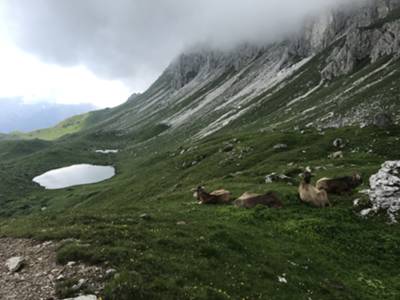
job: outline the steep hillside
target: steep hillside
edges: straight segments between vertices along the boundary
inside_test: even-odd
[[[391,111],[398,119],[399,101],[399,63],[400,3],[396,0],[387,1],[375,0],[360,8],[326,12],[323,16],[310,20],[299,33],[281,42],[262,47],[258,46],[244,45],[228,52],[204,49],[191,51],[178,57],[145,93],[137,95],[118,108],[99,112],[90,116],[102,130],[117,132],[121,135],[146,131],[150,134],[170,134],[175,137],[180,136],[201,138],[209,135],[227,126],[241,128],[245,125],[255,128],[291,128],[299,126],[330,127],[369,124],[377,111]]]
[[[212,50],[207,48],[191,50],[175,59],[152,86],[144,94],[135,94],[124,104],[116,108],[90,113],[84,121],[85,126],[69,126],[65,131],[62,123],[53,130],[35,132],[24,137],[53,138],[90,128],[94,131],[108,131],[120,136],[134,135],[143,140],[162,134],[171,135],[175,138],[201,138],[227,127],[240,129],[244,126],[259,129],[315,127],[319,128],[369,124],[377,112],[390,111],[395,118],[395,122],[399,122],[399,96],[400,0],[370,0],[364,2],[363,6],[330,11],[307,22],[298,33],[280,42],[263,46],[243,45],[229,51]]]
[[[387,160],[400,159],[400,125],[388,122],[381,128],[371,124],[375,113],[389,111],[399,123],[399,14],[400,0],[375,0],[365,7],[352,10],[331,12],[306,24],[303,30],[289,39],[265,47],[244,45],[229,52],[206,49],[187,52],[176,59],[144,94],[133,95],[124,105],[79,116],[48,130],[31,134],[27,140],[0,141],[0,236],[62,241],[56,255],[58,263],[65,265],[72,260],[114,269],[117,274],[104,277],[106,289],[98,290],[85,286],[84,291],[94,293],[106,300],[157,299],[390,299],[398,299],[400,288],[399,276],[400,226],[388,223],[387,215],[379,213],[366,219],[358,213],[370,205],[367,195],[357,192],[368,187],[368,179]],[[325,209],[317,209],[300,202],[298,196],[299,174],[309,166],[317,178],[349,175],[358,171],[365,180],[355,193],[329,196],[333,206]],[[52,169],[81,163],[115,166],[117,173],[112,179],[95,184],[55,190],[45,190],[32,182],[32,178]],[[191,189],[204,184],[209,191],[225,187],[236,198],[246,191],[260,193],[275,191],[285,205],[281,210],[262,207],[243,209],[228,205],[197,205]],[[71,297],[83,292],[74,287],[80,278],[66,278],[60,281],[53,280],[58,297]],[[118,149],[119,153],[101,154],[96,149]],[[284,175],[273,182],[265,179],[272,173]],[[43,142],[34,137],[52,139]],[[352,205],[356,198],[359,206]]]

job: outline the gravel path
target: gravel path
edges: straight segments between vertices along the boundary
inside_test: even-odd
[[[22,239],[0,238],[0,300],[42,300],[58,299],[55,295],[56,282],[72,278],[84,281],[99,293],[103,289],[102,282],[104,273],[103,269],[96,267],[88,267],[80,264],[70,263],[66,266],[60,265],[56,263],[56,250],[60,243],[53,242],[40,242],[28,239]],[[6,265],[7,259],[21,255],[25,261],[23,267],[18,271],[11,274]],[[80,293],[78,288],[77,293]]]

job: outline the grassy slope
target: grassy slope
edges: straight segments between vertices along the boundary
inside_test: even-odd
[[[104,135],[78,137],[53,143],[28,155],[8,157],[2,161],[9,168],[0,175],[10,181],[6,188],[2,186],[3,200],[10,196],[19,198],[2,205],[0,235],[26,236],[44,239],[78,238],[80,242],[69,243],[58,251],[59,261],[80,260],[96,263],[107,261],[121,272],[121,276],[109,282],[106,292],[108,299],[310,299],[396,299],[400,287],[398,277],[399,227],[387,225],[383,216],[362,221],[353,211],[351,200],[359,196],[333,197],[334,208],[321,210],[299,204],[295,187],[282,184],[265,185],[262,177],[271,172],[294,172],[306,166],[327,166],[326,170],[318,171],[317,176],[343,175],[359,169],[365,177],[376,171],[384,160],[398,158],[400,154],[398,143],[400,128],[389,130],[344,128],[336,130],[329,130],[323,135],[310,131],[303,135],[296,132],[264,133],[229,131],[211,137],[195,145],[172,143],[167,135],[141,144],[126,142],[122,145],[115,137]],[[56,191],[45,191],[28,183],[28,178],[47,169],[81,161],[117,165],[118,176],[108,182]],[[263,192],[273,188],[284,198],[285,209],[273,210],[262,208],[243,210],[228,206],[212,207],[196,205],[189,189],[203,182],[209,189],[225,187],[238,196],[245,191]],[[345,149],[345,158],[333,161],[327,159],[328,154],[336,150],[330,145],[335,137],[341,137],[349,141]],[[93,153],[91,149],[101,146],[122,148],[121,154],[104,156]],[[233,138],[239,139],[233,152],[226,153],[218,151]],[[287,150],[277,151],[272,149],[273,145],[284,142],[290,146]],[[286,273],[287,284],[279,283],[277,278]],[[143,213],[150,214],[151,220],[144,220],[139,217]],[[29,176],[20,178],[21,169],[27,171]],[[20,185],[28,189],[23,194],[19,189]],[[11,213],[15,214],[13,219],[5,217]],[[180,221],[185,221],[187,225],[176,225]],[[44,206],[49,208],[43,212],[39,209]],[[162,149],[158,148],[160,143],[166,146]],[[190,149],[181,155],[182,149]]]
[[[263,101],[256,109],[209,138],[195,143],[181,142],[192,132],[191,127],[170,134],[166,127],[149,122],[143,127],[130,117],[130,102],[115,109],[96,112],[50,130],[33,134],[30,138],[56,139],[68,132],[72,135],[50,142],[34,140],[0,142],[0,235],[20,236],[49,239],[77,238],[78,242],[70,242],[59,250],[58,261],[80,260],[92,263],[106,263],[117,268],[121,275],[109,281],[105,293],[107,299],[365,299],[397,299],[400,288],[398,270],[400,266],[398,262],[400,237],[399,227],[386,224],[384,215],[365,220],[357,216],[352,206],[352,200],[360,195],[332,197],[334,208],[321,210],[299,204],[296,187],[282,183],[265,185],[264,176],[272,172],[295,174],[307,166],[327,168],[317,171],[317,177],[346,175],[358,169],[366,178],[377,170],[384,160],[400,158],[400,128],[396,127],[386,131],[373,128],[346,128],[326,131],[324,135],[310,129],[303,134],[294,131],[261,133],[259,129],[291,116],[284,113],[286,103],[320,83],[319,64],[325,59],[323,52],[293,75],[291,84],[273,95],[266,93],[253,101]],[[118,174],[113,180],[97,184],[54,191],[46,191],[30,183],[33,177],[50,169],[81,162],[116,165]],[[196,205],[189,189],[204,183],[209,190],[223,187],[232,191],[235,197],[246,191],[261,192],[276,190],[286,205],[281,211],[262,208],[243,210],[229,206],[211,207]],[[387,60],[383,60],[323,87],[305,100],[294,105],[294,111],[302,111],[339,92]],[[347,103],[342,103],[340,113],[353,105],[384,94],[384,103],[394,104],[398,91],[394,75],[361,93],[351,96]],[[92,124],[112,125],[121,120],[136,128],[129,135],[125,132],[97,130]],[[347,140],[344,159],[329,160],[328,155],[335,151],[331,143],[337,136]],[[99,155],[93,151],[102,148],[122,150],[118,155]],[[372,82],[384,73],[395,71],[398,66],[397,62],[364,82]],[[232,152],[219,151],[233,139],[239,140]],[[277,151],[272,147],[279,143],[288,143],[289,149]],[[165,84],[162,79],[149,93],[154,93]],[[286,274],[287,284],[277,282],[281,274]],[[139,104],[149,95],[143,94],[134,99]],[[139,217],[144,213],[151,215],[148,221]],[[213,87],[209,86],[199,93],[199,97]],[[219,84],[230,76],[225,74]],[[328,112],[317,109],[319,115]],[[183,220],[186,225],[176,225]]]
[[[17,132],[11,133],[10,136],[12,137],[24,139],[39,139],[51,141],[51,140],[55,140],[69,134],[77,133],[87,127],[87,119],[91,113],[85,113],[87,114],[78,115],[67,119],[61,122],[55,126],[50,128],[42,129],[27,133]]]

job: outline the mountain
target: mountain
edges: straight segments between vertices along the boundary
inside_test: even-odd
[[[93,105],[88,104],[68,105],[41,102],[37,103],[25,103],[20,99],[0,99],[0,132],[5,133],[9,133],[15,131],[27,132],[39,129],[51,127],[63,120],[72,116],[90,111],[96,109]]]
[[[399,122],[399,55],[400,5],[398,0],[369,1],[361,7],[330,11],[307,22],[301,32],[286,39],[266,46],[243,45],[229,51],[212,50],[207,48],[189,51],[176,58],[153,85],[144,93],[133,97],[120,107],[93,113],[92,120],[107,131],[117,131],[121,134],[153,129],[158,133],[177,135],[183,134],[189,137],[202,138],[226,127],[267,129],[280,128],[315,127],[319,128],[369,124],[377,112],[390,111],[395,117],[395,121]]]
[[[369,196],[358,192],[369,188],[369,178],[381,168],[382,162],[399,159],[399,56],[400,0],[364,1],[362,6],[330,11],[307,22],[298,33],[273,44],[261,46],[245,45],[226,51],[204,48],[191,50],[177,57],[146,92],[134,95],[119,107],[91,112],[68,119],[55,127],[0,141],[0,236],[21,237],[57,241],[57,262],[64,265],[71,261],[112,269],[98,285],[91,285],[91,278],[78,290],[79,279],[63,273],[64,279],[54,283],[54,294],[61,299],[92,292],[105,299],[397,299],[400,286],[398,281],[400,232],[398,225],[390,224],[385,210],[368,217],[360,213],[371,206]],[[353,193],[329,196],[332,207],[321,209],[301,203],[298,194],[299,174],[309,167],[317,178],[350,176],[356,172],[364,178],[363,184]],[[109,180],[90,185],[76,186],[58,190],[45,190],[31,180],[50,170],[75,164],[90,164],[116,167],[116,176]],[[222,188],[230,191],[234,200],[246,192],[262,194],[273,191],[283,204],[281,209],[262,207],[244,209],[229,205],[198,205],[191,190],[202,185],[210,192]],[[392,184],[386,194],[399,188]],[[105,284],[104,291],[92,287]],[[106,154],[97,150],[117,150]],[[377,113],[385,115],[377,122]],[[387,209],[397,211],[397,205]]]
[[[257,46],[245,44],[228,51],[204,48],[191,50],[177,57],[150,88],[144,94],[135,94],[124,104],[116,108],[90,113],[84,127],[78,127],[75,131],[90,127],[120,135],[133,134],[145,136],[163,134],[196,139],[208,136],[225,128],[282,129],[309,127],[322,128],[354,125],[363,126],[370,124],[377,113],[391,112],[395,122],[399,122],[399,58],[400,4],[398,0],[368,0],[360,7],[348,7],[330,11],[307,21],[299,32],[279,42],[263,46]]]

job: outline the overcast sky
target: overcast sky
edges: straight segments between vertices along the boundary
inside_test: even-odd
[[[268,42],[297,29],[306,16],[315,14],[339,2],[349,2],[353,0],[91,0],[0,0],[0,98],[20,96],[27,101],[54,101],[64,103],[75,103],[90,102],[100,107],[111,106],[124,102],[131,93],[144,91],[156,78],[174,57],[192,45],[202,43],[219,47],[228,48],[242,42]]]

